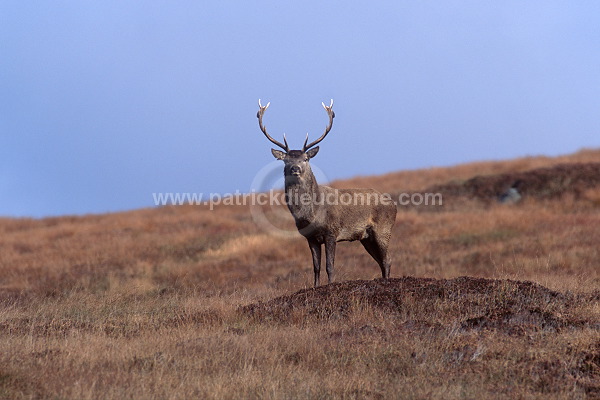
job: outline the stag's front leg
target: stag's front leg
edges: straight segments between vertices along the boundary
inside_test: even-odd
[[[317,287],[320,285],[320,275],[321,253],[321,245],[317,241],[308,241],[312,256],[313,261],[314,279],[314,286]]]
[[[335,237],[331,236],[325,239],[326,263],[326,269],[328,277],[328,283],[332,283],[334,278],[333,274],[334,266],[335,255],[336,245],[336,241]]]

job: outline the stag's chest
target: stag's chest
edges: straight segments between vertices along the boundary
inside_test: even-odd
[[[311,215],[313,211],[316,194],[311,188],[303,185],[295,185],[286,188],[286,193],[285,198],[288,208],[296,220],[301,219],[312,219]]]

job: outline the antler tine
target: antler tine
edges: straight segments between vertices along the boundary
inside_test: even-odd
[[[261,99],[258,99],[258,103],[260,108],[265,110],[269,107],[270,103],[269,101],[266,106],[263,107],[261,103]]]
[[[285,132],[283,135],[283,138],[285,146],[286,152],[290,151],[289,150],[289,147],[287,142]]]
[[[262,122],[262,118],[265,111],[269,106],[271,102],[268,102],[266,106],[262,106],[260,98],[258,101],[259,106],[259,110],[257,113],[257,117],[259,121],[259,126],[261,130],[267,138],[269,140],[274,144],[281,148],[287,152],[289,152],[289,147],[284,133],[284,145],[270,136]]]
[[[307,134],[305,142],[304,141],[303,151],[305,151],[321,142],[327,135],[331,129],[333,124],[333,120],[335,116],[335,114],[332,109],[333,103],[333,99],[331,99],[330,106],[326,106],[322,101],[322,105],[326,111],[329,117],[329,123],[325,129],[325,131],[320,138],[309,144],[307,144],[308,140],[308,132]]]

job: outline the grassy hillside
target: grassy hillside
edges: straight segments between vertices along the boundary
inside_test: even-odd
[[[273,236],[257,227],[249,206],[172,206],[113,214],[41,219],[0,219],[0,398],[220,398],[507,398],[600,398],[600,186],[593,172],[600,161],[600,150],[588,150],[558,158],[536,157],[394,173],[376,177],[361,177],[332,184],[337,187],[372,187],[391,193],[437,190],[445,194],[443,207],[400,207],[392,240],[392,281],[378,281],[379,268],[357,242],[338,245],[335,284],[312,290],[312,264],[304,238]],[[495,201],[496,192],[517,176],[528,183],[520,203],[505,206]],[[284,206],[264,209],[264,215],[284,229],[294,231],[293,220]]]

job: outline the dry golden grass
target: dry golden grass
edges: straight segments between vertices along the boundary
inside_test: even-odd
[[[433,213],[401,208],[394,231],[392,276],[444,279],[466,276],[501,280],[497,290],[485,293],[453,291],[449,297],[430,298],[425,291],[404,291],[395,298],[401,304],[394,313],[359,296],[346,301],[343,312],[324,312],[328,305],[317,305],[317,314],[302,306],[294,308],[287,319],[254,318],[242,308],[309,288],[313,279],[309,250],[303,238],[279,239],[257,229],[247,207],[219,207],[213,212],[202,206],[168,207],[104,215],[42,219],[0,219],[0,398],[15,399],[40,398],[93,399],[154,398],[414,398],[470,398],[583,399],[600,397],[600,212],[598,189],[591,189],[582,197],[564,197],[549,201],[528,200],[513,206],[467,204]],[[476,175],[525,170],[567,162],[600,161],[600,151],[587,150],[571,156],[470,164],[451,168],[397,173],[375,178],[359,178],[339,185],[375,187],[383,191],[420,190],[435,184],[466,179]],[[378,278],[379,268],[358,243],[339,244],[336,262],[337,281]],[[558,293],[555,300],[544,301],[513,290],[513,284],[503,279],[532,281]],[[503,308],[530,312],[508,318],[499,316]],[[493,318],[518,325],[516,329],[499,329]],[[491,322],[489,326],[477,322],[481,312]],[[290,215],[280,223],[294,229]],[[336,303],[345,292],[327,301]],[[562,323],[544,324],[544,318]]]
[[[370,187],[385,192],[409,192],[423,190],[431,186],[452,182],[459,182],[480,175],[487,175],[520,172],[536,168],[549,167],[565,163],[573,163],[600,162],[600,149],[585,149],[576,153],[557,157],[534,156],[505,161],[487,161],[477,162],[448,167],[435,167],[427,169],[414,170],[394,172],[378,176],[356,177],[351,179],[333,182],[333,187]]]

